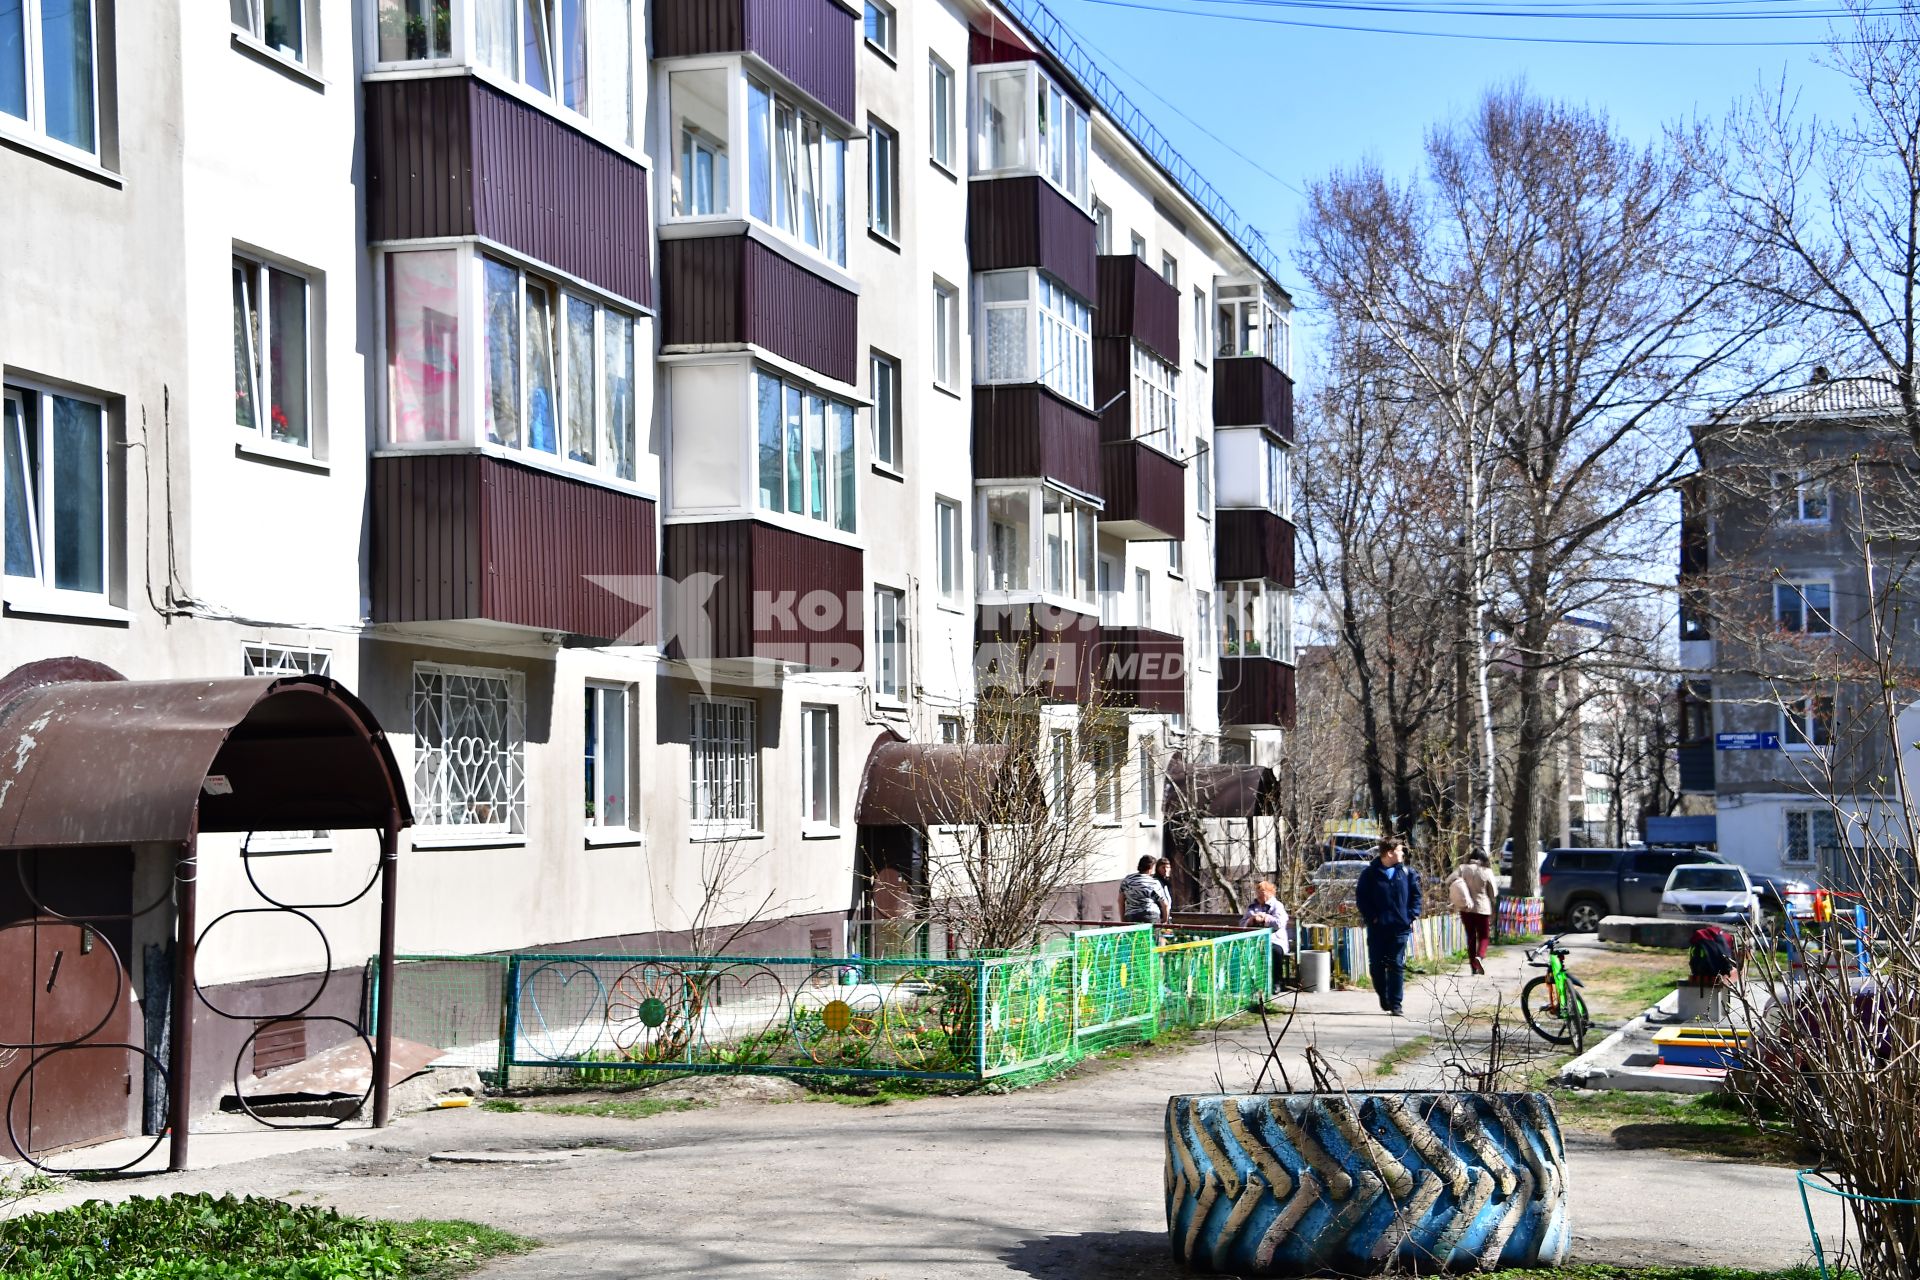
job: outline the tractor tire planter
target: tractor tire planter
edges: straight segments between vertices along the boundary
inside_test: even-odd
[[[1166,1112],[1166,1208],[1170,1244],[1176,1256],[1194,1271],[1258,1276],[1365,1275],[1401,1268],[1427,1272],[1557,1265],[1565,1260],[1571,1241],[1563,1141],[1551,1102],[1541,1093],[1386,1092],[1176,1096]]]

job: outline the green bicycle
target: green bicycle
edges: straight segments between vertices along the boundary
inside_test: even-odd
[[[1565,962],[1569,952],[1561,943],[1561,936],[1547,940],[1541,947],[1526,950],[1529,965],[1549,970],[1546,974],[1529,980],[1521,992],[1522,1013],[1530,1028],[1549,1043],[1574,1046],[1576,1051],[1583,1050],[1591,1023],[1588,1009],[1578,989],[1584,985],[1568,969]],[[1544,950],[1547,958],[1543,961],[1535,958]]]

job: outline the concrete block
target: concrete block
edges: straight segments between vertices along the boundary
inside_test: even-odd
[[[1689,946],[1697,923],[1684,920],[1670,920],[1613,915],[1604,918],[1599,924],[1598,935],[1601,941],[1683,950]]]
[[[1704,993],[1697,984],[1688,981],[1677,988],[1678,1000],[1676,1014],[1682,1022],[1700,1022],[1725,1025],[1729,1019],[1730,1002],[1728,990],[1723,987],[1708,987]]]

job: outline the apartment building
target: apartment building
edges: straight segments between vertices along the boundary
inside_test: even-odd
[[[1685,677],[1677,688],[1680,791],[1724,854],[1757,872],[1803,876],[1828,871],[1836,851],[1861,840],[1860,822],[1871,822],[1892,770],[1913,765],[1888,760],[1863,655],[1874,648],[1866,543],[1871,534],[1881,561],[1875,590],[1883,594],[1907,572],[1904,545],[1910,538],[1910,453],[1893,384],[1876,377],[1832,377],[1822,368],[1807,386],[1767,399],[1735,419],[1695,430],[1700,469],[1684,490],[1680,556],[1679,655]],[[1910,634],[1886,614],[1894,659],[1905,666],[1918,658]]]
[[[378,718],[408,783],[414,823],[401,840],[398,935],[405,952],[672,948],[738,900],[770,917],[755,950],[843,953],[926,891],[913,824],[861,808],[876,750],[965,741],[983,693],[1029,697],[1067,772],[1102,788],[1103,854],[1067,913],[1102,919],[1136,857],[1166,848],[1167,770],[1270,761],[1293,717],[1290,302],[1271,252],[1113,89],[1036,0],[353,0],[230,0],[230,5],[29,0],[0,25],[0,226],[15,247],[0,305],[5,404],[7,562],[0,673],[43,659],[87,659],[132,680],[308,673],[340,681]],[[299,1049],[334,1043],[361,1015],[378,914],[359,892],[378,851],[372,834],[316,831],[201,840],[199,983],[228,1012],[194,1008],[212,1046],[190,1084],[197,1105],[213,1103],[254,1031],[312,992]],[[132,1004],[162,1000],[171,924],[147,922],[119,942]],[[1036,678],[996,660],[1036,637],[1067,658]],[[293,928],[263,900],[339,903]]]

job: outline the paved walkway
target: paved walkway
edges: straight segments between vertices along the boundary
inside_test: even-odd
[[[454,1110],[417,1115],[382,1133],[355,1133],[351,1148],[309,1150],[165,1178],[85,1187],[78,1194],[151,1194],[192,1189],[271,1194],[379,1216],[469,1217],[543,1240],[547,1249],[488,1268],[486,1278],[651,1276],[863,1280],[1182,1276],[1166,1249],[1163,1229],[1161,1116],[1168,1094],[1244,1085],[1252,1056],[1245,1032],[1175,1052],[1150,1052],[1014,1095],[943,1098],[870,1108],[816,1102],[731,1104],[637,1121]],[[1578,1258],[1602,1261],[1792,1265],[1808,1254],[1791,1171],[1616,1150],[1606,1139],[1575,1136],[1569,1144]],[[1313,999],[1290,1036],[1289,1071],[1301,1082],[1307,1042],[1347,1062],[1348,1082],[1361,1082],[1359,1068],[1425,1028],[1432,1006],[1519,989],[1517,955],[1484,980],[1424,985],[1409,994],[1409,1019],[1389,1019],[1366,991]],[[448,1164],[427,1159],[434,1151],[569,1147],[591,1152],[555,1165]]]

